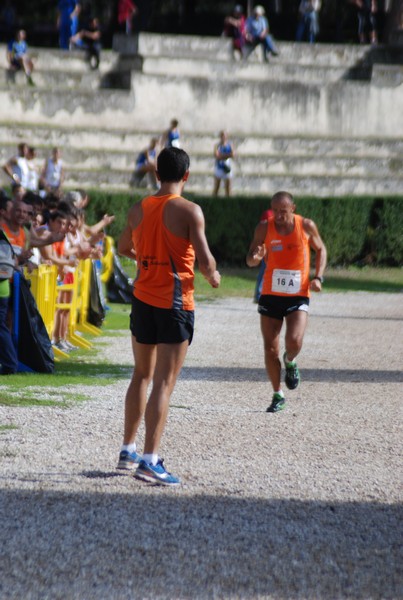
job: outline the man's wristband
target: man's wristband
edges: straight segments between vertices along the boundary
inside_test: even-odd
[[[315,280],[319,280],[321,284],[324,282],[324,278],[320,276],[316,276],[312,279]]]

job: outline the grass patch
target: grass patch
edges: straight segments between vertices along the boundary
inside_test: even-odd
[[[42,406],[52,407],[56,406],[61,407],[68,407],[77,402],[88,400],[88,396],[81,394],[67,393],[56,392],[48,388],[45,393],[43,389],[31,390],[28,393],[24,392],[18,392],[7,390],[4,393],[2,389],[0,400],[0,405],[17,407]]]
[[[398,293],[403,291],[403,268],[356,267],[352,266],[340,268],[327,268],[325,276],[324,292],[329,291],[336,292],[356,291],[379,292]],[[220,286],[217,290],[212,288],[197,270],[195,276],[195,295],[197,300],[211,300],[228,297],[253,297],[255,284],[258,272],[258,268],[241,267],[237,268],[222,267],[218,265],[222,277]],[[135,277],[135,263],[127,259],[121,259],[123,267],[129,277]],[[128,327],[128,321],[124,322],[123,315],[117,317],[117,323],[123,324],[117,328],[123,329]],[[127,314],[130,315],[130,306],[128,305]]]
[[[9,424],[11,425],[0,425],[0,434],[3,433],[13,430],[15,430],[19,428],[15,425]]]
[[[339,292],[356,291],[398,293],[403,291],[403,268],[393,268],[385,269],[369,267],[358,268],[353,266],[348,268],[329,268],[325,273],[325,280],[323,291]],[[247,268],[241,269],[225,268],[220,270],[222,278],[220,288],[212,289],[200,273],[196,273],[195,284],[195,294],[197,300],[210,300],[228,297],[253,297],[255,284],[258,272],[257,268]]]

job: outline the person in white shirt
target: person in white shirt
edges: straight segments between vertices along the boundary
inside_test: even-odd
[[[61,190],[65,175],[64,170],[63,162],[61,158],[59,148],[55,147],[52,151],[51,157],[46,160],[41,175],[42,185],[47,193],[51,193],[60,197]]]
[[[26,143],[23,142],[18,145],[18,152],[17,156],[10,158],[7,163],[3,165],[3,169],[6,174],[11,178],[12,182],[19,184],[24,188],[27,189],[28,173],[28,166],[27,161],[28,153],[29,149]]]

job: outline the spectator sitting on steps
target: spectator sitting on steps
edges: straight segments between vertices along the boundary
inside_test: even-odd
[[[95,70],[98,68],[100,60],[101,40],[101,33],[99,19],[92,17],[89,21],[88,27],[80,31],[70,39],[70,45],[71,49],[77,48],[85,50],[87,52],[87,56],[91,69]]]
[[[13,78],[18,70],[23,70],[26,76],[29,85],[34,86],[34,83],[31,75],[34,68],[32,60],[28,54],[28,48],[26,40],[26,31],[21,29],[17,32],[15,40],[10,45],[7,52],[7,57],[9,64],[9,72]]]
[[[224,26],[223,35],[232,39],[232,49],[234,58],[236,58],[239,53],[242,58],[245,44],[246,28],[246,20],[243,13],[243,9],[241,5],[236,5],[231,15],[226,17],[224,21]]]
[[[267,18],[265,16],[265,9],[260,4],[254,7],[252,16],[249,17],[246,22],[246,43],[244,55],[245,60],[249,56],[258,45],[262,45],[263,55],[263,60],[268,63],[268,56],[270,53],[274,56],[278,56],[279,52],[273,39],[269,32],[269,27]]]

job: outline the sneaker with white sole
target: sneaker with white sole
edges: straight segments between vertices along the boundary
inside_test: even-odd
[[[139,464],[141,459],[140,455],[135,452],[130,452],[126,450],[122,450],[119,455],[119,459],[116,469],[127,470],[131,471],[135,469]]]
[[[163,465],[163,460],[159,459],[156,465],[152,465],[147,463],[143,460],[141,460],[139,465],[136,470],[134,476],[138,479],[159,485],[175,486],[180,484],[180,480],[169,472],[167,472]]]

